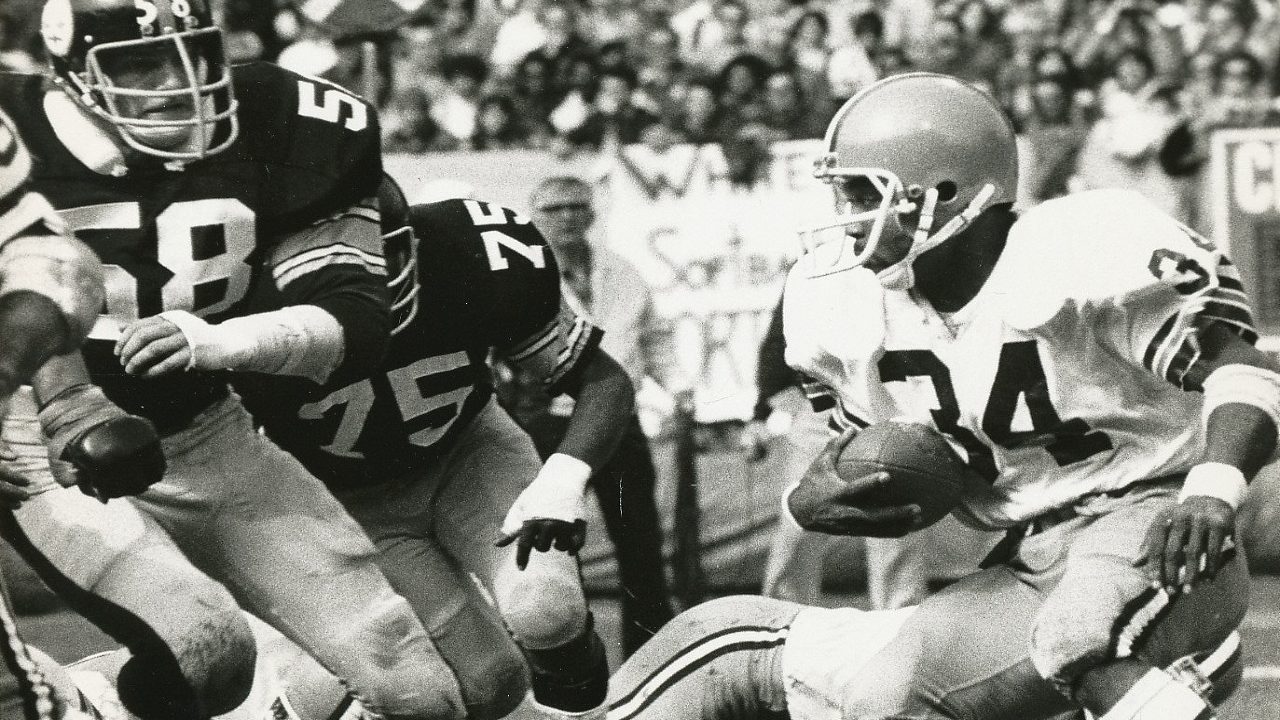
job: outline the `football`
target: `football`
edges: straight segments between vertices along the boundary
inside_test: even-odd
[[[890,473],[890,482],[859,496],[867,507],[913,504],[919,505],[924,526],[932,525],[959,505],[964,477],[970,471],[943,436],[929,425],[900,421],[887,421],[869,425],[847,443],[835,459],[836,471],[843,480],[850,481],[880,471]]]

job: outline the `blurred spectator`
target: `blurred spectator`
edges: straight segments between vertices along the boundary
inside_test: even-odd
[[[789,68],[794,74],[795,79],[807,94],[813,95],[820,92],[825,96],[827,71],[831,52],[828,42],[830,29],[827,17],[824,12],[811,10],[801,14],[788,32],[783,46],[782,66]]]
[[[820,138],[824,136],[826,125],[832,109],[825,95],[818,98],[810,98],[804,95],[801,87],[792,73],[785,70],[778,70],[769,76],[765,84],[762,119],[763,124],[777,132],[777,140]]]
[[[388,101],[380,110],[379,117],[383,135],[383,147],[386,152],[424,152],[430,149],[440,129],[431,117],[430,104],[425,92],[419,89],[406,89],[400,92],[393,92]]]
[[[501,22],[495,34],[493,46],[489,55],[492,71],[499,79],[510,76],[525,57],[546,44],[547,34],[542,24],[541,13],[544,6],[550,0],[520,0],[517,5],[518,9]]]
[[[1172,138],[1169,146],[1164,147],[1166,168],[1174,172],[1190,173],[1199,168],[1209,157],[1211,132],[1220,128],[1254,127],[1277,124],[1280,120],[1280,109],[1268,90],[1264,69],[1258,58],[1245,50],[1236,50],[1217,57],[1211,69],[1209,92],[1202,100],[1197,112],[1188,116],[1188,121],[1182,129],[1186,136]]]
[[[600,71],[616,70],[633,71],[633,64],[628,45],[625,41],[617,40],[601,44],[598,48],[597,58],[597,64]]]
[[[814,7],[820,7],[825,4],[825,11],[832,24],[833,33],[832,46],[840,46],[849,43],[850,18],[868,11],[875,11],[881,18],[884,25],[884,44],[902,48],[910,54],[915,52],[917,46],[926,40],[926,31],[935,14],[933,0],[824,0],[818,0]]]
[[[843,101],[879,78],[879,72],[870,57],[883,46],[884,22],[876,12],[870,11],[855,15],[850,21],[853,40],[847,44],[834,48],[828,62],[828,75],[829,91],[833,99]]]
[[[1168,174],[1160,158],[1160,153],[1169,137],[1182,121],[1174,92],[1160,83],[1156,77],[1152,58],[1140,49],[1131,49],[1119,54],[1112,75],[1101,86],[1099,103],[1102,115],[1090,130],[1078,156],[1077,172],[1072,189],[1126,187],[1139,191],[1171,215],[1185,221],[1189,218],[1184,182]]]
[[[725,137],[725,130],[722,123],[722,113],[717,102],[715,90],[707,82],[697,81],[688,86],[681,101],[675,106],[670,114],[670,124],[682,137],[682,141],[700,145],[718,143]]]
[[[570,76],[579,69],[573,65],[583,57],[594,57],[595,51],[579,27],[577,6],[567,2],[551,2],[544,5],[538,17],[545,34],[545,39],[542,45],[528,55],[540,56],[548,61],[551,69],[552,87],[561,94],[569,91],[572,80]]]
[[[1072,48],[1076,65],[1085,73],[1087,81],[1094,85],[1104,81],[1116,66],[1121,56],[1135,50],[1148,54],[1154,74],[1165,86],[1180,80],[1185,58],[1181,35],[1177,28],[1160,23],[1156,17],[1154,0],[1091,0],[1084,21],[1075,27],[1067,46]],[[1168,14],[1158,16],[1167,20]]]
[[[567,141],[559,143],[556,150],[573,150],[583,144],[574,140],[586,125],[593,111],[592,104],[596,96],[598,84],[597,68],[593,55],[577,54],[567,58],[561,67],[559,102],[550,115],[551,126],[557,131],[554,140]]]
[[[909,55],[901,47],[885,45],[872,52],[871,59],[876,68],[880,78],[911,71],[916,69]]]
[[[611,42],[635,42],[644,28],[643,20],[633,0],[587,0],[582,25],[592,42],[598,47]]]
[[[477,105],[475,133],[471,137],[470,146],[476,150],[500,150],[528,147],[528,133],[516,114],[514,102],[508,95],[492,94],[481,98]]]
[[[477,21],[476,8],[476,0],[439,0],[435,13],[434,41],[438,46],[437,51],[444,56],[463,55],[472,55],[487,57],[494,45],[497,29]]]
[[[748,28],[748,36],[755,40],[757,51],[774,64],[781,62],[783,45],[800,15],[804,13],[808,3],[803,0],[765,0],[755,4],[756,10]]]
[[[684,56],[686,62],[705,77],[713,77],[720,73],[735,57],[756,51],[747,34],[749,18],[747,6],[739,0],[716,0],[711,17],[695,27]]]
[[[637,74],[637,89],[634,100],[636,105],[655,115],[665,115],[682,96],[686,85],[690,81],[692,72],[679,55],[678,37],[671,28],[659,27],[649,29],[642,38],[634,55]]]
[[[963,38],[971,75],[986,79],[988,85],[993,85],[1000,70],[1012,53],[1009,39],[1001,28],[1001,18],[991,7],[986,0],[965,0],[956,7],[955,16]]]
[[[521,119],[531,145],[535,147],[544,147],[554,132],[550,122],[551,113],[558,103],[557,94],[552,84],[551,65],[544,56],[537,54],[530,54],[521,61],[516,68],[511,84],[511,96],[516,108],[516,113]]]
[[[1248,51],[1260,61],[1274,92],[1277,66],[1280,59],[1280,14],[1275,3],[1264,0],[1209,0],[1193,4],[1194,12],[1185,14],[1179,26],[1190,52],[1208,51],[1219,57],[1231,52]]]
[[[476,134],[476,119],[481,92],[488,75],[488,66],[482,57],[473,55],[459,55],[444,59],[442,69],[444,83],[434,83],[430,86],[431,118],[441,130],[433,146],[439,150],[469,149],[471,138]]]
[[[768,62],[755,54],[744,54],[734,58],[729,62],[715,79],[716,96],[723,120],[731,128],[746,122],[760,118],[762,114],[762,93],[765,81],[772,69]]]
[[[619,146],[638,142],[644,128],[656,121],[656,116],[634,105],[631,101],[636,82],[635,73],[621,70],[611,70],[600,74],[594,99],[590,106],[586,120],[579,128],[567,134],[567,139],[576,146],[599,150],[611,151]]]
[[[1022,191],[1031,204],[1067,194],[1069,182],[1075,171],[1077,157],[1090,129],[1074,105],[1075,97],[1067,83],[1058,77],[1045,76],[1033,82],[1030,88],[1030,112],[1022,123],[1023,146],[1030,155],[1027,162],[1028,171],[1022,181],[1024,187]]]
[[[915,64],[919,70],[953,75],[990,89],[995,85],[995,78],[984,74],[988,69],[974,66],[971,61],[972,52],[959,21],[953,17],[939,16],[930,23],[924,42],[918,45],[919,50],[915,56]]]

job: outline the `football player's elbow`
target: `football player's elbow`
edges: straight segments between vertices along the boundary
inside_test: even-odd
[[[49,299],[56,305],[62,316],[56,324],[61,327],[60,352],[68,352],[79,346],[93,325],[104,300],[103,267],[94,253],[82,243],[70,237],[57,235],[32,235],[16,238],[5,244],[0,257],[0,294],[28,291]]]
[[[592,361],[592,365],[595,370],[593,374],[599,386],[607,389],[608,395],[615,404],[614,406],[620,416],[631,416],[636,410],[635,395],[636,391],[633,383],[623,367],[604,351],[600,349]]]

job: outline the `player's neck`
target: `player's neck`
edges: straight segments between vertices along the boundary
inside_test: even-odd
[[[939,312],[951,313],[962,309],[974,299],[985,285],[1004,250],[1009,229],[1016,216],[1009,211],[991,211],[981,216],[964,232],[921,256],[914,266],[916,275],[915,290]]]

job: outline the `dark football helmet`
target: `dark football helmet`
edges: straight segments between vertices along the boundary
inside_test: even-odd
[[[876,273],[886,287],[904,289],[913,286],[912,264],[919,255],[957,234],[986,208],[1014,202],[1017,184],[1017,155],[1014,131],[1004,112],[987,93],[956,78],[940,74],[919,72],[891,76],[872,84],[847,101],[834,115],[825,136],[826,152],[815,162],[815,176],[833,186],[837,216],[831,222],[801,231],[811,274],[827,274],[863,265],[875,254],[879,243],[893,232],[911,237],[903,255]],[[836,243],[820,243],[817,233],[836,227],[844,230]]]
[[[213,19],[207,0],[46,0],[41,19],[41,35],[57,82],[82,106],[113,125],[128,148],[168,160],[194,160],[224,151],[238,136],[237,109],[221,33]]]
[[[411,323],[418,313],[419,304],[418,251],[417,241],[409,220],[409,207],[403,191],[395,180],[384,173],[378,192],[378,199],[381,218],[385,259],[387,263],[388,287],[391,291],[392,335],[400,333]]]

